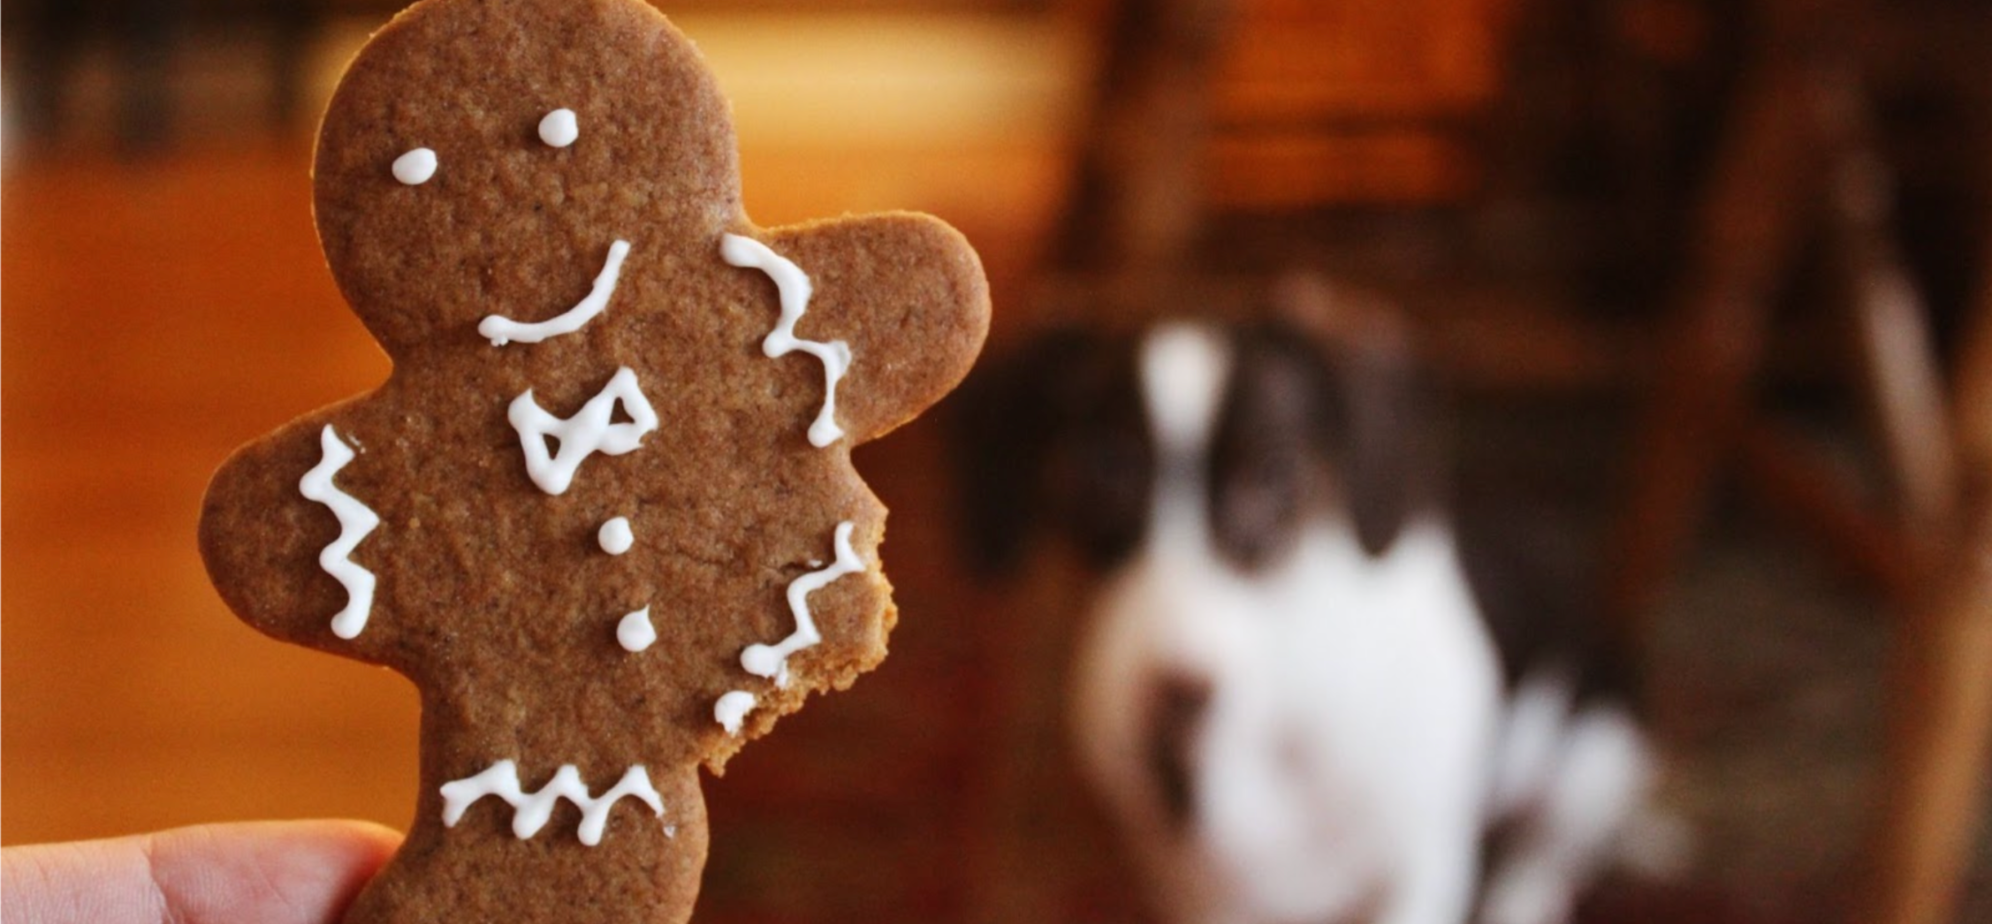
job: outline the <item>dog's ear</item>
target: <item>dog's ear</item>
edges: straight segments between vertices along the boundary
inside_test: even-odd
[[[952,440],[964,547],[974,570],[986,578],[1012,574],[1045,526],[1055,526],[1073,538],[1080,552],[1096,565],[1107,565],[1133,548],[1142,534],[1153,465],[1129,343],[1089,331],[1059,328],[976,368],[954,403]]]
[[[1329,394],[1316,421],[1316,436],[1340,476],[1340,497],[1363,549],[1374,557],[1388,550],[1413,514],[1436,501],[1439,474],[1434,430],[1436,410],[1433,385],[1418,359],[1408,324],[1395,308],[1367,296],[1340,291],[1311,276],[1289,278],[1275,291],[1277,318],[1315,346],[1324,364],[1323,382]]]
[[[1017,568],[1046,505],[1045,465],[1057,429],[1051,417],[1056,411],[1055,377],[1058,366],[1085,351],[1084,339],[1077,331],[1055,331],[1001,355],[983,357],[950,401],[951,453],[954,462],[960,543],[972,570],[982,577],[1006,576]]]

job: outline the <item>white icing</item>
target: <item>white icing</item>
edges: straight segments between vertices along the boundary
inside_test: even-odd
[[[741,729],[745,717],[757,704],[756,696],[746,691],[735,690],[722,695],[716,702],[714,709],[715,720],[730,734],[737,735]]]
[[[578,138],[578,124],[576,115],[571,109],[562,108],[553,110],[545,115],[538,125],[538,135],[545,144],[555,148],[565,148],[573,144]]]
[[[618,556],[624,554],[633,546],[634,536],[629,520],[625,517],[618,516],[607,521],[599,528],[597,537],[600,548],[608,554]]]
[[[622,366],[597,395],[589,400],[573,417],[558,419],[539,407],[530,388],[511,402],[507,418],[519,433],[528,473],[535,484],[548,494],[559,495],[567,491],[581,462],[596,451],[609,455],[622,455],[639,448],[641,438],[658,427],[658,417],[639,387],[634,371]],[[624,423],[610,423],[616,403],[620,401],[632,420]],[[558,451],[550,455],[545,442],[549,436],[559,441]]]
[[[1173,322],[1158,327],[1142,344],[1139,355],[1140,375],[1148,419],[1161,452],[1191,458],[1202,453],[1217,425],[1235,357],[1217,331],[1201,324]]]
[[[627,614],[619,621],[616,632],[618,642],[626,650],[633,653],[641,652],[656,642],[658,635],[650,619],[650,608],[647,606],[641,609]]]
[[[354,453],[336,434],[329,423],[321,431],[322,460],[302,477],[298,487],[305,498],[329,507],[340,525],[340,535],[319,554],[320,566],[340,582],[348,594],[348,603],[331,621],[332,632],[342,639],[354,639],[363,630],[368,620],[376,582],[375,574],[351,560],[350,555],[356,546],[380,524],[375,512],[333,484],[333,476],[354,458]]]
[[[793,580],[787,588],[787,601],[796,625],[796,630],[776,645],[754,644],[743,650],[740,660],[744,669],[758,676],[775,679],[779,686],[786,687],[788,682],[787,661],[792,654],[818,644],[821,638],[808,606],[807,595],[844,576],[861,571],[865,565],[849,544],[854,523],[846,520],[836,527],[834,536],[835,560],[829,567],[807,573]]]
[[[777,325],[763,341],[763,353],[770,358],[779,358],[799,349],[821,360],[825,371],[825,398],[820,412],[808,430],[808,440],[818,448],[826,447],[844,435],[835,420],[836,386],[852,365],[852,354],[845,340],[822,342],[799,339],[795,334],[795,325],[806,312],[812,293],[810,278],[797,266],[754,239],[728,233],[722,238],[721,257],[732,266],[759,269],[773,280],[778,290],[781,313]]]
[[[575,765],[562,765],[547,784],[535,793],[523,792],[514,760],[501,760],[477,775],[444,784],[440,789],[445,801],[443,819],[446,827],[454,827],[471,804],[487,796],[497,796],[515,808],[512,829],[517,839],[530,839],[546,824],[559,800],[564,798],[581,809],[583,816],[578,828],[579,841],[593,847],[601,842],[611,807],[619,800],[630,795],[642,800],[661,818],[663,811],[662,800],[642,765],[632,766],[614,786],[598,797],[591,796]]]
[[[478,332],[496,346],[503,346],[510,342],[537,343],[555,336],[575,332],[605,309],[619,281],[620,268],[632,245],[619,239],[611,244],[603,267],[594,280],[590,293],[565,312],[555,317],[540,322],[520,322],[495,314],[484,317],[478,325]]]
[[[403,184],[413,186],[425,183],[432,178],[438,168],[438,158],[434,151],[425,147],[418,147],[399,156],[392,162],[391,171],[395,179]]]

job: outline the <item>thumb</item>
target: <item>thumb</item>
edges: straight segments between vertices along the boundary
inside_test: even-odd
[[[401,837],[379,825],[346,821],[295,821],[207,825],[115,839],[10,848],[0,852],[0,918],[11,924],[290,924],[326,924],[337,921],[360,888],[387,861]]]

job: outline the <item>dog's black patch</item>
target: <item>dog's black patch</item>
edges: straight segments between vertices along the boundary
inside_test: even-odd
[[[962,389],[953,448],[961,475],[964,542],[979,572],[1002,575],[1015,569],[1041,527],[1050,526],[1069,535],[1091,565],[1104,571],[1126,559],[1146,533],[1156,465],[1153,442],[1147,425],[1133,338],[1066,329],[1043,336],[1005,360],[979,371]]]
[[[1319,485],[1323,462],[1317,433],[1328,402],[1322,364],[1302,344],[1267,327],[1242,329],[1236,336],[1231,375],[1208,452],[1208,497],[1212,538],[1219,552],[1241,569],[1252,573],[1276,561],[1294,545]]]
[[[1193,765],[1191,750],[1211,694],[1209,682],[1179,675],[1160,678],[1154,685],[1147,729],[1147,758],[1165,823],[1173,832],[1185,831],[1194,818],[1196,769]]]

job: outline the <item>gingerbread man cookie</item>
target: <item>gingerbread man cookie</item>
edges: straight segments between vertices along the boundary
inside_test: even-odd
[[[978,259],[958,233],[926,215],[892,214],[762,230],[743,215],[728,108],[692,44],[640,0],[424,0],[381,29],[352,62],[324,117],[315,160],[315,213],[322,244],[344,297],[393,360],[393,375],[378,390],[306,416],[239,450],[215,477],[204,506],[200,545],[215,585],[240,618],[273,637],[395,669],[416,683],[422,699],[421,792],[408,842],[347,915],[348,922],[674,922],[689,917],[708,843],[697,765],[714,769],[814,692],[844,687],[881,660],[896,615],[876,555],[886,513],[852,468],[850,450],[915,416],[965,376],[987,330],[988,294]]]

